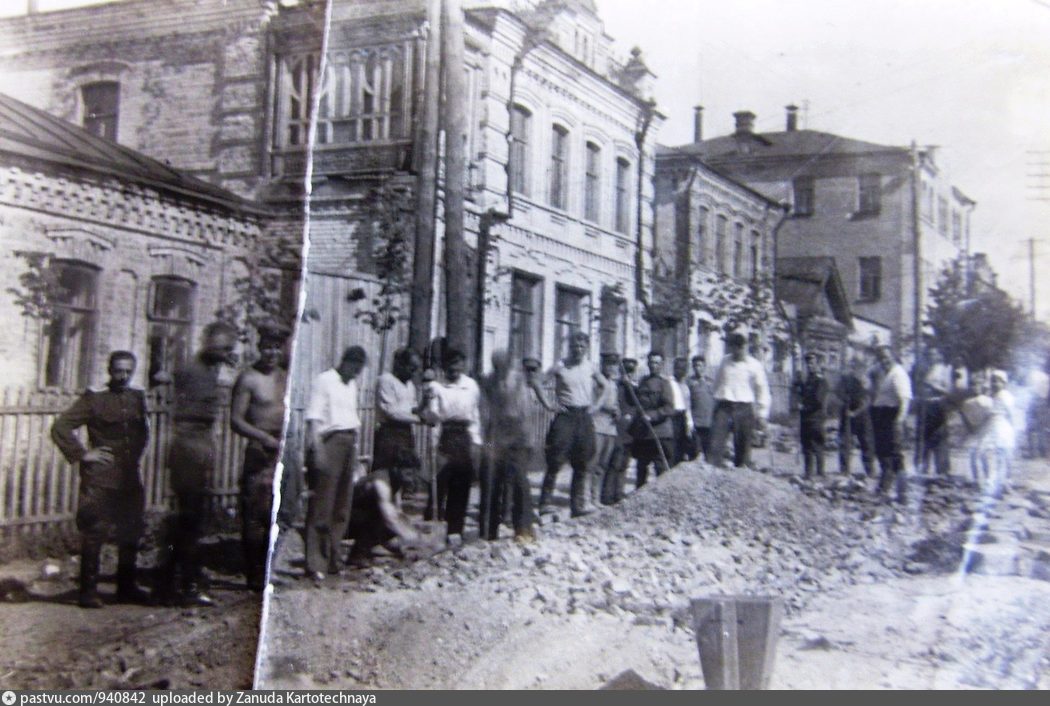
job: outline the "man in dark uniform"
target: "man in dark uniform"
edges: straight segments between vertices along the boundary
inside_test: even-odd
[[[636,471],[636,489],[647,483],[649,466],[653,464],[657,477],[669,469],[674,451],[674,434],[673,421],[674,407],[670,384],[662,372],[664,358],[662,352],[654,351],[649,354],[647,361],[651,373],[638,384],[636,392],[637,402],[631,428],[632,438],[632,453],[637,462]]]
[[[252,367],[239,373],[232,395],[230,424],[233,431],[249,440],[245,450],[241,483],[240,509],[242,522],[242,536],[247,584],[251,590],[262,591],[266,584],[266,562],[268,553],[273,496],[273,480],[281,442],[285,411],[284,399],[288,372],[281,366],[285,355],[285,344],[291,332],[286,326],[274,323],[260,326],[258,342],[259,357]]]
[[[798,383],[797,394],[799,408],[801,450],[804,462],[804,477],[810,480],[814,475],[825,476],[825,432],[827,400],[829,395],[829,386],[823,373],[821,358],[817,352],[811,351],[806,353],[804,359],[807,371],[806,377]]]
[[[221,413],[222,395],[219,380],[220,369],[223,364],[232,365],[236,333],[232,327],[222,322],[214,322],[205,328],[203,347],[195,357],[175,371],[173,378],[173,428],[167,461],[171,486],[176,498],[176,513],[169,547],[170,553],[160,587],[162,602],[196,606],[211,606],[215,602],[201,590],[202,572],[198,546],[207,510],[208,486],[220,457],[214,426]]]
[[[872,395],[863,354],[859,354],[850,359],[846,369],[841,376],[836,395],[840,403],[839,440],[839,467],[841,473],[850,475],[851,455],[854,441],[859,445],[864,471],[868,477],[874,478],[876,474],[875,463],[873,428],[869,411]]]
[[[144,392],[129,386],[136,364],[136,357],[128,351],[115,351],[110,355],[108,367],[109,381],[106,386],[87,390],[54,423],[51,430],[52,439],[70,464],[79,464],[80,482],[76,522],[82,538],[79,605],[85,608],[101,608],[103,604],[97,592],[101,546],[104,542],[115,541],[118,546],[117,601],[124,603],[142,603],[148,597],[136,584],[136,557],[143,528],[144,492],[139,473],[139,461],[147,444],[149,431]],[[73,433],[82,426],[87,426],[89,450]]]

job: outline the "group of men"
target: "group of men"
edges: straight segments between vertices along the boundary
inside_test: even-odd
[[[231,326],[218,321],[206,327],[201,351],[170,374],[160,376],[152,382],[171,384],[171,437],[166,463],[175,506],[165,538],[164,557],[152,596],[138,586],[137,554],[144,529],[145,494],[138,466],[151,434],[145,392],[130,385],[138,362],[131,351],[113,351],[108,360],[109,382],[104,386],[86,390],[54,423],[50,434],[67,461],[78,466],[80,481],[76,522],[81,538],[78,605],[87,608],[104,607],[98,589],[102,544],[113,541],[118,547],[116,602],[129,603],[155,602],[170,605],[209,606],[215,603],[205,590],[200,547],[214,475],[220,459],[217,429],[225,399],[222,372],[236,365],[234,350],[239,333]],[[259,327],[257,361],[238,375],[230,399],[230,423],[233,431],[247,439],[241,480],[240,509],[247,586],[257,591],[265,588],[274,477],[284,418],[284,396],[287,378],[284,347],[291,330],[278,324]],[[80,426],[87,428],[87,445],[75,433]]]
[[[534,522],[552,512],[558,474],[567,463],[573,469],[568,502],[573,517],[589,514],[599,505],[615,503],[625,495],[625,475],[631,458],[637,461],[636,488],[646,484],[651,467],[657,475],[685,460],[702,455],[717,465],[725,463],[723,450],[732,434],[735,466],[748,465],[753,429],[768,417],[771,398],[763,367],[748,354],[745,336],[734,334],[729,337],[729,352],[713,380],[708,377],[703,356],[692,358],[693,376],[688,376],[690,360],[675,359],[671,376],[664,372],[664,355],[656,350],[647,355],[648,375],[637,379],[637,361],[606,352],[597,367],[589,360],[589,336],[579,331],[568,340],[567,356],[545,374],[534,357],[515,362],[505,350],[492,354],[492,372],[478,382],[466,374],[466,356],[459,350],[443,350],[438,371],[423,371],[420,354],[405,348],[394,353],[392,369],[378,376],[375,391],[376,422],[370,471],[359,477],[357,455],[361,427],[358,377],[368,357],[358,346],[348,348],[337,365],[315,377],[307,407],[306,461],[310,490],[305,533],[306,575],[318,581],[340,570],[344,560],[367,559],[370,552],[386,553],[416,538],[400,511],[402,490],[421,477],[416,431],[436,428],[437,469],[429,481],[424,519],[445,521],[448,545],[462,543],[472,484],[480,484],[479,528],[481,537],[496,539],[502,522],[512,525],[517,541],[532,542]],[[532,421],[541,407],[553,414],[542,451],[546,465],[538,502],[538,513],[534,515],[528,472],[540,455]],[[339,554],[340,542],[349,535],[355,540],[349,557]],[[371,526],[353,520],[362,511],[370,512]]]

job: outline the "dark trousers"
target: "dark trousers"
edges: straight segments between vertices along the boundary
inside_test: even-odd
[[[76,525],[81,534],[81,564],[80,587],[82,595],[94,594],[98,578],[102,543],[113,541],[118,545],[118,569],[117,573],[118,595],[135,587],[136,563],[139,542],[143,532],[144,490],[137,476],[137,469],[133,469],[134,477],[129,473],[128,481],[120,488],[104,488],[83,481],[78,492],[78,507],[76,517]]]
[[[308,506],[305,531],[306,557],[306,568],[309,573],[337,573],[341,564],[340,545],[347,533],[351,512],[353,488],[353,475],[357,460],[357,432],[347,430],[330,433],[322,441],[321,453],[314,453],[311,462],[311,495]]]
[[[631,457],[631,444],[624,443],[622,439],[618,439],[604,477],[602,485],[601,502],[606,505],[617,503],[625,497],[625,487],[626,473]]]
[[[488,496],[488,519],[485,536],[492,540],[498,539],[498,528],[509,507],[512,525],[516,534],[528,533],[532,526],[532,505],[531,490],[527,474],[530,452],[529,448],[509,448],[497,450],[492,464],[491,487]]]
[[[669,468],[664,461],[670,462],[674,448],[674,441],[670,438],[661,438],[657,440],[649,439],[636,439],[632,445],[632,454],[636,460],[636,488],[642,487],[648,480],[650,464],[654,467],[655,473],[658,477]]]
[[[710,461],[711,445],[711,428],[698,426],[694,428],[695,440],[695,450],[696,456],[703,455],[704,460]]]
[[[687,427],[686,415],[684,411],[676,411],[671,418],[674,437],[673,438],[673,449],[672,456],[669,460],[672,467],[677,465],[687,458],[690,452],[690,446],[689,431]]]
[[[585,408],[576,408],[558,413],[552,422],[546,438],[546,459],[547,467],[541,490],[540,507],[548,505],[554,493],[557,475],[566,460],[570,463],[573,471],[570,494],[571,509],[574,514],[584,511],[586,504],[586,488],[587,476],[595,451],[595,433],[591,416]]]
[[[173,441],[169,449],[168,464],[176,505],[169,540],[170,555],[163,575],[167,585],[161,587],[170,593],[180,587],[182,591],[191,593],[197,590],[202,579],[202,570],[199,543],[204,530],[208,507],[208,486],[219,457],[211,423],[179,422],[175,424]],[[177,577],[181,584],[176,585]]]
[[[814,418],[803,415],[800,418],[800,442],[804,465],[804,473],[807,478],[815,473],[821,476],[825,475],[825,440],[824,425],[825,421],[823,417]]]
[[[712,424],[710,461],[714,466],[723,467],[726,442],[730,432],[732,430],[734,454],[734,467],[745,467],[750,461],[751,442],[754,419],[752,404],[745,402],[733,402],[725,400],[717,400]]]
[[[898,412],[897,407],[872,407],[870,412],[872,421],[875,450],[881,469],[881,474],[878,488],[880,492],[885,493],[895,486],[899,501],[903,501],[905,494],[905,483],[903,454],[899,428],[895,422]]]
[[[240,508],[242,524],[242,546],[244,554],[246,579],[250,588],[260,590],[266,586],[266,565],[269,546],[270,527],[273,499],[273,479],[278,451],[266,449],[255,443],[249,443],[245,450],[240,497]]]
[[[469,433],[465,427],[443,426],[437,449],[444,460],[437,475],[437,498],[429,498],[428,509],[436,501],[439,520],[443,516],[447,524],[447,534],[462,534],[465,524],[471,487],[477,472],[474,446]]]
[[[875,477],[875,461],[873,428],[870,414],[867,410],[849,418],[845,413],[840,415],[839,428],[839,463],[840,473],[849,474],[851,466],[851,454],[854,440],[860,449],[863,467],[869,477]]]
[[[950,475],[950,440],[948,424],[948,412],[942,400],[924,400],[919,407],[919,417],[922,430],[923,443],[920,458],[919,449],[916,450],[916,465],[923,468],[924,472],[928,472],[931,459],[938,475]]]

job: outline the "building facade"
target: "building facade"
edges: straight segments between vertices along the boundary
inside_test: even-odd
[[[925,308],[928,288],[933,285],[944,263],[968,251],[973,200],[951,185],[935,162],[935,149],[885,146],[818,131],[797,129],[797,108],[789,105],[784,132],[756,133],[753,128],[755,115],[748,111],[737,112],[735,133],[676,147],[678,152],[697,156],[713,168],[743,182],[775,200],[791,203],[791,215],[777,234],[778,257],[833,257],[855,315],[891,330],[898,346],[911,340],[915,330],[916,286],[920,313]]]

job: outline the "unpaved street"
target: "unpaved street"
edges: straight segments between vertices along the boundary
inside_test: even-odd
[[[1024,463],[1013,491],[1003,501],[985,506],[973,491],[955,482],[918,483],[906,509],[878,503],[856,484],[833,475],[823,485],[803,486],[786,474],[715,470],[701,464],[685,464],[617,505],[588,518],[544,526],[539,543],[522,549],[510,541],[476,542],[411,563],[393,562],[331,579],[320,587],[286,578],[275,593],[259,681],[265,687],[390,688],[596,688],[628,668],[663,688],[692,689],[704,686],[687,603],[690,598],[715,594],[764,594],[784,597],[786,608],[772,684],[776,688],[1050,688],[1050,587],[1046,554],[1050,525],[1050,485],[1044,464]],[[278,559],[279,574],[291,575],[288,559],[299,551],[292,536]]]

